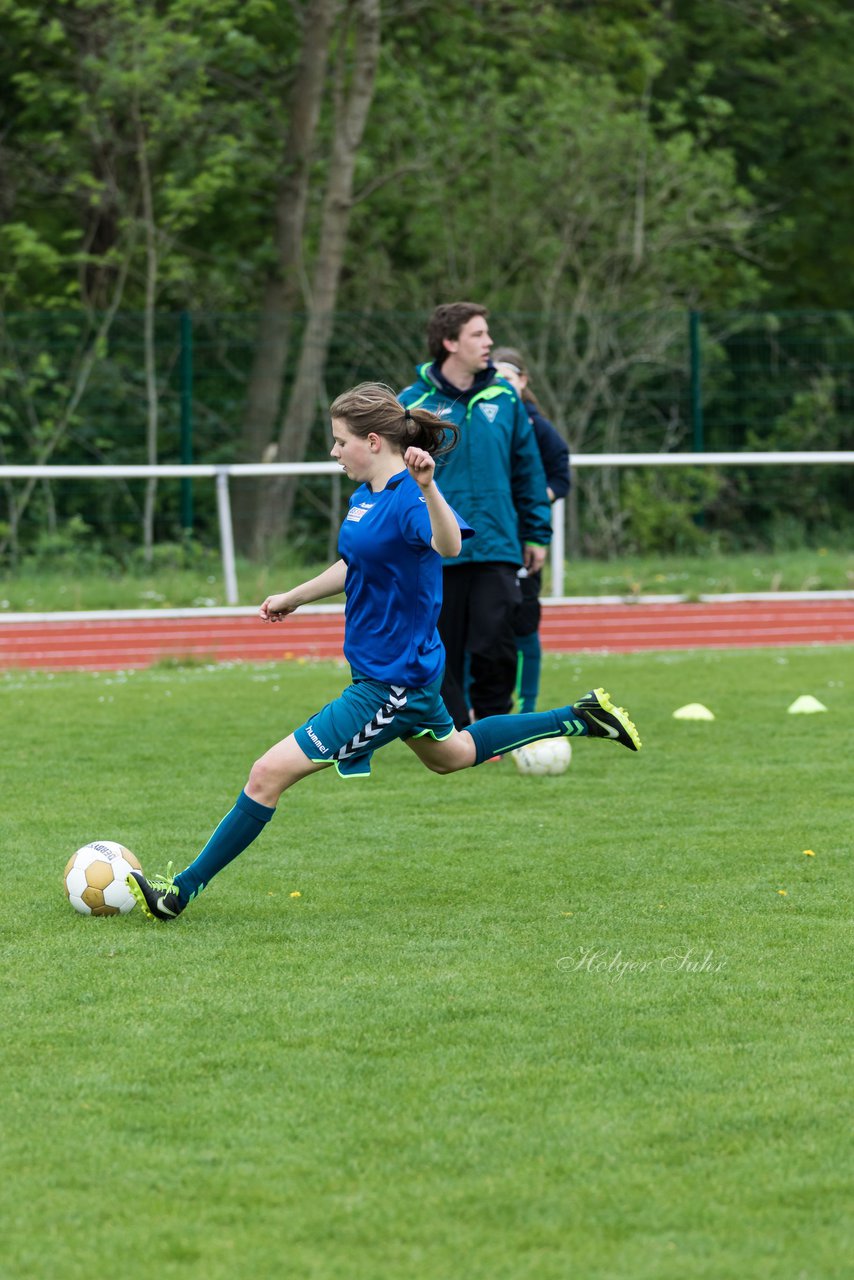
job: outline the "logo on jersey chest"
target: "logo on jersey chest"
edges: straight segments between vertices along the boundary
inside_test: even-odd
[[[347,521],[359,522],[375,504],[371,503],[363,503],[359,505],[351,507],[348,511],[346,518]]]
[[[490,423],[493,423],[499,411],[499,406],[495,403],[485,402],[481,402],[478,407]]]

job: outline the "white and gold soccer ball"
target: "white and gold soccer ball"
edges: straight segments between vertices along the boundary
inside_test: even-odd
[[[67,863],[64,873],[65,890],[71,904],[77,912],[86,915],[102,916],[126,914],[134,908],[135,900],[127,886],[126,879],[131,870],[141,870],[141,865],[133,853],[117,842],[102,840],[92,842],[77,850]]]
[[[563,774],[569,767],[572,755],[571,746],[566,736],[541,740],[515,749],[511,754],[517,769],[523,775],[535,776],[558,775]]]

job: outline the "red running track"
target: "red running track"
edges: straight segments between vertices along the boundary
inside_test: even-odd
[[[16,668],[102,670],[144,667],[161,660],[191,658],[210,662],[245,661],[255,662],[342,657],[343,615],[339,612],[310,612],[304,609],[283,623],[265,626],[253,613],[220,615],[200,611],[192,616],[127,616],[114,619],[0,620],[0,670]],[[563,603],[544,606],[541,634],[544,649],[553,652],[604,652],[769,646],[854,644],[854,599],[775,599],[719,601],[698,603]]]

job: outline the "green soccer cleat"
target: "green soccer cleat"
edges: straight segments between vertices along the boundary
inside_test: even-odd
[[[625,709],[614,706],[608,693],[603,688],[598,688],[586,694],[572,705],[572,710],[587,724],[588,736],[613,739],[633,751],[640,751],[642,744],[637,730]]]
[[[126,878],[127,886],[149,920],[166,922],[175,918],[184,910],[186,903],[182,901],[174,887],[174,880],[171,874],[172,863],[170,863],[165,876],[152,876],[149,881],[141,871],[132,871]]]

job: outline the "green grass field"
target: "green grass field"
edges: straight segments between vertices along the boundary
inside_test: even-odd
[[[519,778],[509,760],[448,778],[430,776],[401,744],[379,753],[371,781],[342,781],[327,772],[288,793],[268,831],[174,925],[76,916],[62,895],[61,871],[72,850],[96,837],[122,840],[151,871],[189,860],[238,793],[253,758],[346,683],[336,664],[149,670],[120,676],[9,674],[0,678],[3,736],[3,1015],[1,1272],[5,1280],[243,1280],[826,1280],[851,1276],[851,872],[854,649],[550,657],[544,679],[544,706],[603,682],[633,713],[645,743],[638,757],[602,741],[577,741],[571,770],[560,779]],[[714,710],[714,723],[674,721],[673,709],[697,700]],[[795,717],[786,708],[802,692],[818,696],[828,713]]]
[[[624,557],[616,561],[576,560],[566,562],[564,592],[571,596],[625,596],[676,594],[695,598],[701,595],[741,592],[854,590],[854,553],[836,548],[800,549],[794,551]],[[121,572],[117,565],[94,568],[83,559],[72,556],[56,565],[50,559],[23,570],[0,572],[0,612],[223,606],[227,603],[219,554],[209,551],[193,559],[191,567],[181,567],[181,548],[173,548],[176,563],[170,564],[169,556],[159,557],[156,569],[148,574],[137,563],[133,571]],[[271,592],[287,589],[321,572],[326,563],[304,564],[296,553],[286,550],[276,560],[259,565],[240,558],[236,564],[240,604],[255,605]]]

